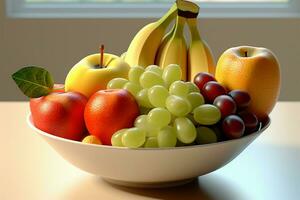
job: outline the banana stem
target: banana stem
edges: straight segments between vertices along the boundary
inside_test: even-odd
[[[181,0],[176,0],[176,3],[179,11],[181,11],[181,13],[185,15],[186,14],[190,16],[192,16],[197,17],[200,8],[199,7],[197,4],[191,1]]]
[[[169,25],[172,20],[173,20],[177,13],[177,6],[175,2],[173,5],[166,14],[157,21],[158,25],[167,26]]]
[[[172,36],[176,28],[176,23],[175,23],[169,33],[170,33]]]
[[[177,16],[176,21],[175,33],[173,34],[177,37],[182,37],[184,29],[184,24],[185,26],[186,19],[180,16]]]
[[[191,19],[187,19],[187,21],[191,34],[193,40],[201,40],[201,39],[198,28],[197,22],[197,18],[189,18]]]

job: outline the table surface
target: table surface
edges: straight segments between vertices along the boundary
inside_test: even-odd
[[[299,199],[300,183],[300,102],[279,102],[271,114],[271,126],[243,152],[235,159],[224,167],[207,175],[200,177],[193,182],[181,187],[162,189],[137,189],[111,185],[100,178],[79,170],[64,160],[43,140],[26,125],[26,116],[29,112],[28,102],[1,102],[0,107],[1,112],[0,119],[1,124],[0,129],[2,135],[0,149],[1,160],[0,165],[0,200],[13,199],[27,199],[34,200],[49,199],[53,200],[60,199],[103,199],[107,200],[114,199],[170,199],[174,200],[181,199],[202,199],[215,200],[222,199],[235,200],[284,199],[292,200]]]

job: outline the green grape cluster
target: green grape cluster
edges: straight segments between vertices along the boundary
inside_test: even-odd
[[[202,144],[216,142],[217,138],[213,130],[205,126],[215,124],[221,119],[221,114],[218,108],[213,105],[205,104],[205,101],[198,88],[194,83],[181,81],[181,67],[175,64],[171,64],[164,69],[152,64],[146,68],[137,66],[130,69],[128,76],[128,80],[123,78],[116,78],[111,80],[106,87],[109,89],[126,89],[134,96],[140,107],[141,115],[135,119],[134,127],[117,131],[112,137],[111,140],[113,146],[135,148],[156,148],[181,146],[195,144]],[[196,127],[200,124],[203,126]]]

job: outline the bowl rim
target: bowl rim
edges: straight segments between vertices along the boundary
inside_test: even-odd
[[[240,138],[234,139],[218,142],[206,144],[200,144],[188,146],[176,147],[155,148],[134,148],[122,147],[108,146],[110,145],[89,144],[78,141],[68,139],[57,136],[51,134],[41,130],[34,126],[32,122],[31,112],[27,116],[27,123],[31,129],[35,130],[38,133],[47,137],[49,137],[53,139],[62,141],[64,142],[68,142],[81,145],[88,146],[93,146],[99,148],[104,148],[120,150],[141,151],[146,151],[153,150],[157,151],[166,150],[179,150],[190,149],[194,148],[205,147],[223,144],[230,143],[235,141],[242,140],[249,137],[253,137],[255,135],[259,135],[269,127],[271,123],[271,119],[268,117],[264,124],[265,125],[261,125],[260,129],[257,131],[247,135]]]

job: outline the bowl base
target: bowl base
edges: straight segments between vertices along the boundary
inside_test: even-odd
[[[108,182],[109,183],[122,186],[138,188],[163,188],[174,187],[184,185],[193,181],[198,177],[196,177],[194,178],[186,179],[177,181],[163,182],[132,182],[122,181],[106,178],[101,178],[104,180]]]

